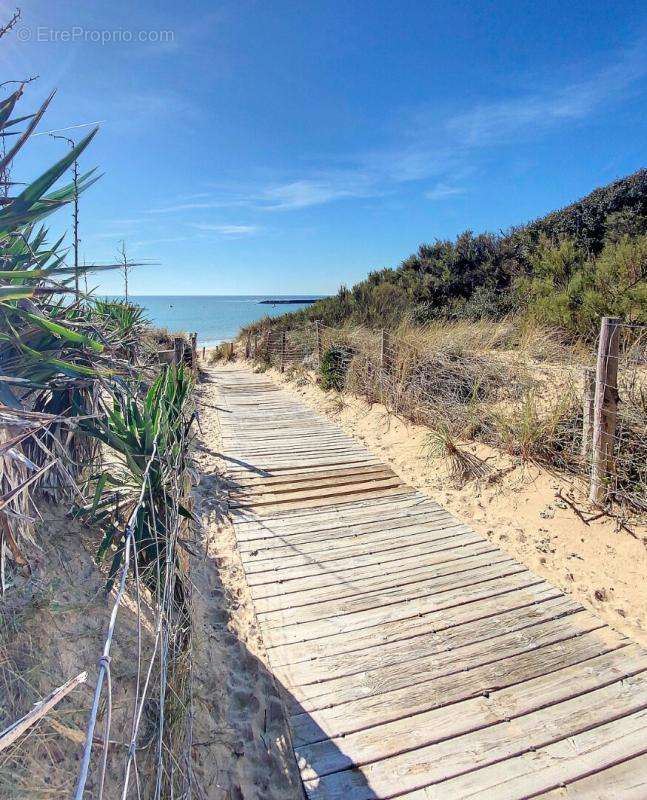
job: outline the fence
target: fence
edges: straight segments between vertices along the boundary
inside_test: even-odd
[[[116,579],[117,586],[104,645],[99,661],[99,670],[87,727],[84,750],[73,800],[83,800],[90,771],[93,748],[97,740],[95,734],[102,696],[104,700],[101,747],[94,784],[98,800],[103,797],[110,745],[113,701],[111,648],[120,610],[124,604],[128,583],[131,582],[137,618],[137,665],[136,686],[131,713],[130,738],[123,762],[122,777],[117,795],[123,799],[142,796],[140,755],[143,750],[152,765],[155,779],[149,795],[156,800],[169,794],[190,798],[192,794],[193,778],[191,763],[191,728],[194,715],[191,696],[186,710],[187,730],[184,752],[171,752],[165,709],[169,699],[176,708],[183,700],[168,684],[169,671],[176,663],[186,637],[187,618],[177,610],[178,594],[186,591],[180,584],[175,567],[183,518],[181,511],[184,490],[179,481],[180,465],[187,443],[182,436],[173,462],[167,465],[174,476],[174,483],[163,507],[156,511],[153,494],[152,476],[159,467],[160,457],[155,436],[151,454],[143,473],[140,494],[130,513],[125,529],[123,545],[123,563]],[[139,556],[136,535],[138,514],[146,502],[149,513],[154,514],[153,527],[164,532],[166,556],[155,593],[150,591],[150,604],[154,616],[152,628],[148,632],[148,653],[144,653],[143,612],[145,582],[138,565]],[[147,743],[142,745],[142,722],[152,705],[156,706],[156,723],[152,732],[147,721]],[[186,652],[190,662],[191,650],[190,643]],[[111,787],[112,795],[117,787]]]
[[[303,330],[267,331],[249,335],[245,343],[246,356],[284,371],[293,364],[320,365],[323,354],[335,351],[335,365],[347,390],[384,404],[392,412],[433,428],[445,425],[458,438],[475,439],[588,480],[590,501],[601,506],[613,501],[640,513],[647,510],[647,327],[604,317],[596,349],[584,351],[557,344],[549,333],[532,344],[509,346],[515,335],[512,323],[447,325],[445,333],[432,342],[423,335],[404,337],[385,331],[328,327],[319,322]]]
[[[197,352],[197,333],[191,333],[189,341],[183,336],[173,336],[173,348],[158,350],[157,355],[160,363],[166,363],[178,365],[185,364],[196,370],[198,361]],[[205,354],[205,349],[203,346],[203,361]]]

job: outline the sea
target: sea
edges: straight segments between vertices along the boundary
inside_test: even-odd
[[[236,337],[241,328],[266,316],[274,317],[306,307],[319,296],[288,295],[289,299],[299,299],[299,303],[267,305],[261,304],[261,300],[284,299],[282,295],[216,296],[131,296],[129,299],[146,309],[148,319],[156,326],[167,328],[171,332],[197,332],[199,346],[212,346]]]

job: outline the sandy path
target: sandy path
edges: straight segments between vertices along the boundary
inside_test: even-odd
[[[195,677],[198,713],[195,755],[198,763],[197,769],[208,800],[303,800],[301,782],[296,767],[283,708],[273,677],[268,670],[261,637],[237,548],[233,529],[226,516],[224,483],[221,476],[223,461],[219,458],[218,393],[208,377],[198,386],[197,395],[201,431],[195,453],[201,480],[195,491],[196,507],[203,529],[205,556],[192,559],[191,570],[195,587],[196,633]]]
[[[636,528],[637,539],[622,530],[616,531],[614,521],[601,520],[585,525],[555,493],[560,489],[565,496],[577,491],[570,482],[531,465],[522,466],[500,453],[482,446],[469,446],[471,451],[491,458],[488,462],[502,476],[494,483],[471,483],[461,488],[450,485],[444,461],[430,458],[424,453],[428,430],[389,415],[384,407],[377,404],[370,406],[359,398],[321,391],[311,376],[289,380],[274,369],[265,373],[311,407],[329,418],[375,453],[408,483],[426,493],[503,549],[602,617],[606,622],[647,647],[647,553],[645,538],[647,530]]]

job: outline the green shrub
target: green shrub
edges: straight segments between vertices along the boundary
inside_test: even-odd
[[[558,245],[545,244],[532,261],[532,275],[519,280],[515,286],[520,303],[526,302],[529,315],[540,323],[560,327],[571,332],[594,336],[598,330],[600,316],[618,316],[629,322],[647,323],[647,234],[631,239],[625,236],[620,241],[608,243],[597,258],[587,258],[570,242],[562,242]]]
[[[264,322],[265,330],[294,330],[310,328],[315,319],[333,328],[347,324],[377,329],[395,329],[405,318],[424,325],[438,319],[498,319],[530,308],[533,317],[590,339],[596,335],[600,315],[617,314],[630,321],[644,321],[646,303],[644,277],[635,283],[636,258],[647,233],[647,168],[599,189],[575,203],[528,224],[496,234],[465,231],[452,240],[439,240],[424,244],[395,268],[377,269],[351,288],[342,286],[336,296],[321,299],[304,309]]]
[[[333,345],[323,353],[320,366],[321,385],[324,390],[334,389],[340,392],[344,387],[347,370],[353,355],[352,348],[344,345]]]

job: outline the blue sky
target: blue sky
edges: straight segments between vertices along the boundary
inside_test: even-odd
[[[497,231],[562,206],[601,185],[646,165],[647,5],[629,0],[618,2],[488,2],[269,0],[90,2],[23,2],[22,30],[0,43],[4,79],[41,75],[29,88],[26,102],[35,105],[53,88],[59,90],[41,130],[101,120],[101,132],[83,159],[83,168],[99,165],[105,176],[81,199],[82,254],[89,260],[113,260],[122,238],[132,258],[156,261],[131,275],[131,292],[145,294],[328,293],[362,278],[372,269],[396,265],[424,241],[453,236],[465,229]],[[33,178],[62,152],[63,145],[41,135],[33,139],[13,178]],[[121,280],[115,275],[101,278],[102,291],[118,292]],[[63,230],[68,216],[63,211],[51,220],[52,232]],[[1,0],[4,18],[13,6]]]

